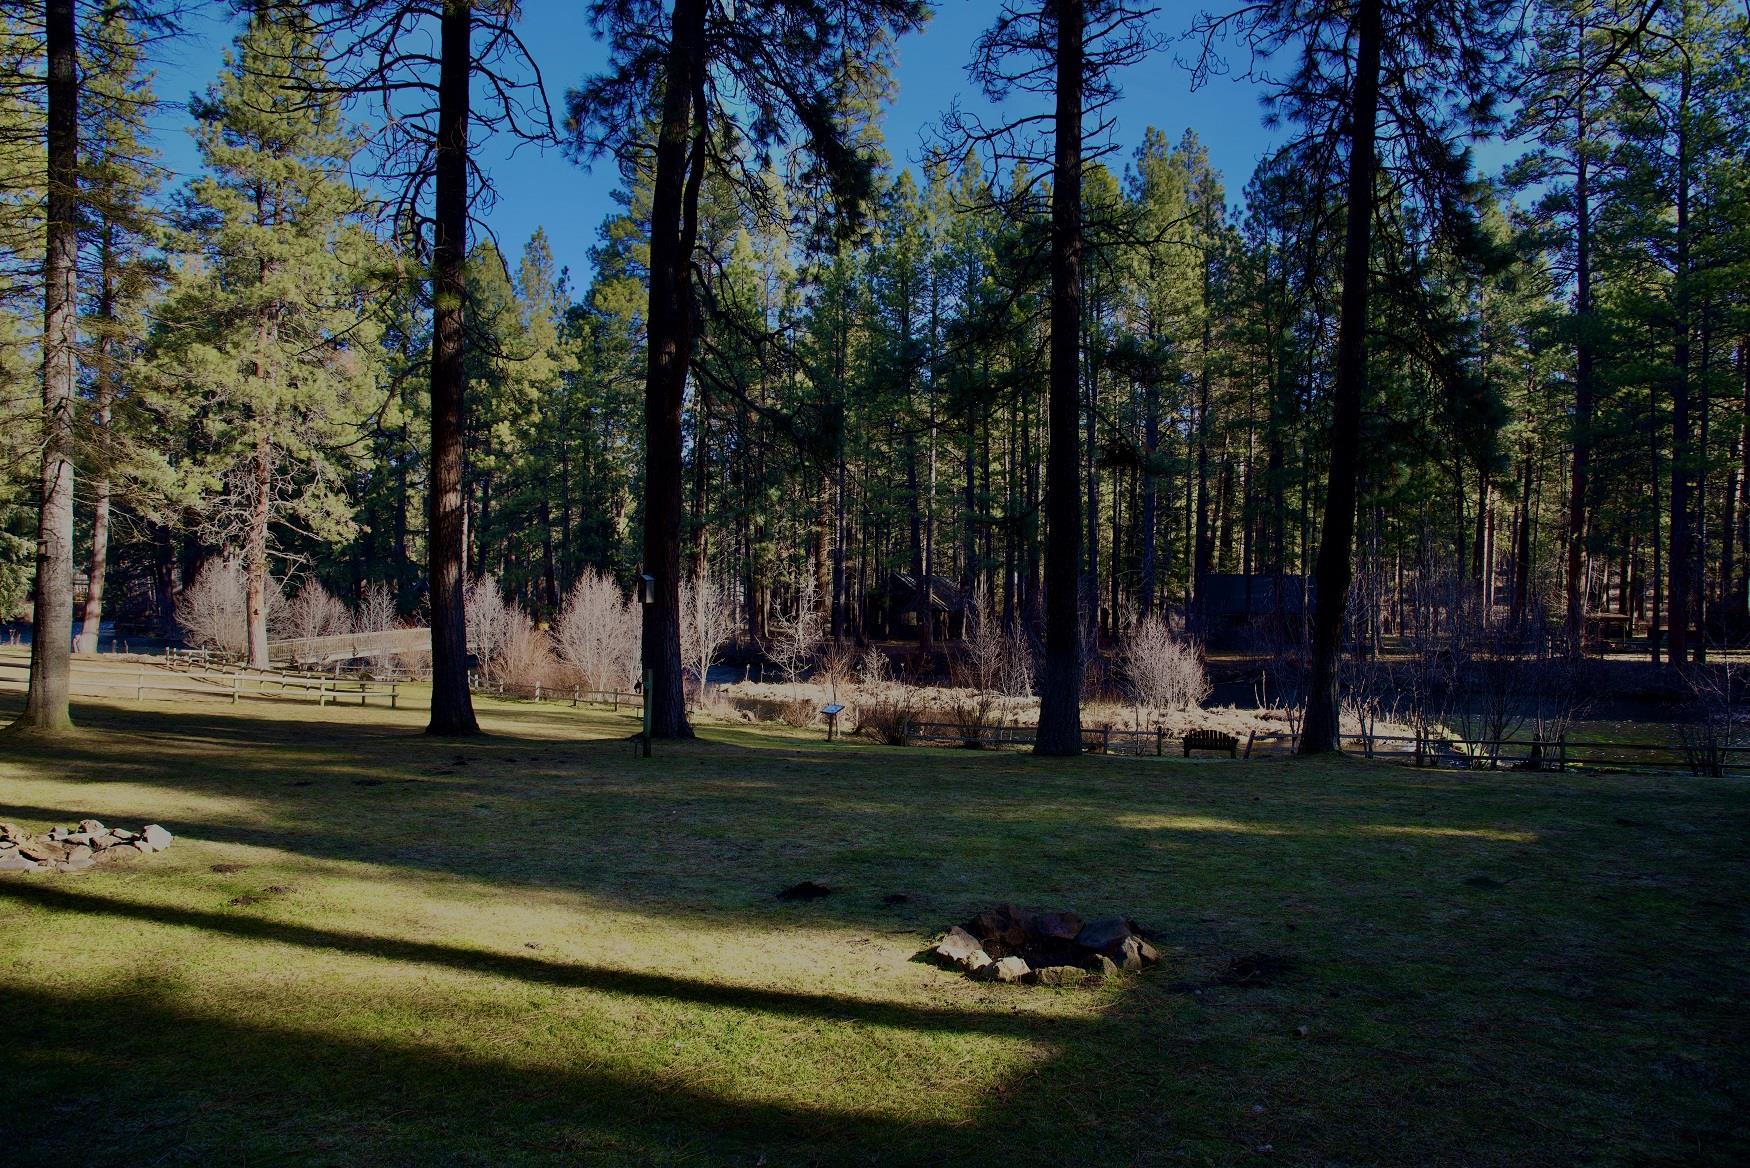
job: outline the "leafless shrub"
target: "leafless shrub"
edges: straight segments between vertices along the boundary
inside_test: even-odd
[[[553,686],[556,680],[557,664],[551,639],[545,631],[538,629],[521,609],[511,606],[506,634],[493,661],[492,675],[496,680],[513,687]]]
[[[688,666],[694,670],[701,702],[705,693],[708,671],[722,647],[730,641],[736,629],[738,606],[735,585],[728,575],[716,573],[708,565],[701,576],[690,576],[682,582],[680,596],[682,655]]]
[[[800,729],[806,728],[814,722],[818,712],[818,706],[813,700],[806,698],[785,700],[779,707],[779,719],[785,724],[793,728]]]
[[[1509,620],[1492,620],[1479,610],[1461,611],[1454,624],[1452,639],[1461,700],[1456,702],[1452,720],[1465,740],[1475,744],[1474,757],[1492,770],[1498,765],[1504,741],[1513,737],[1525,723],[1527,684],[1533,680],[1532,662],[1527,660],[1524,627]]]
[[[465,616],[468,642],[484,675],[492,676],[494,665],[511,633],[514,615],[504,598],[495,576],[487,575],[468,583],[464,598]]]
[[[1744,706],[1745,670],[1743,666],[1728,665],[1716,667],[1697,667],[1684,674],[1690,692],[1692,720],[1679,726],[1679,741],[1692,774],[1724,778],[1732,749],[1743,745],[1750,736],[1750,713]]]
[[[983,749],[993,743],[994,731],[999,724],[999,697],[988,691],[980,690],[950,704],[948,711],[949,720],[959,732],[962,746],[971,749]]]
[[[1344,661],[1341,670],[1342,720],[1349,728],[1348,736],[1359,742],[1365,757],[1373,757],[1378,735],[1378,724],[1385,716],[1385,683],[1384,672],[1375,656],[1355,653]]]
[[[399,626],[399,611],[394,591],[387,583],[375,582],[365,586],[361,595],[359,605],[352,618],[352,631],[358,633],[371,633],[392,630]]]
[[[176,618],[185,642],[194,647],[233,652],[241,651],[247,644],[244,591],[242,577],[235,565],[214,560],[203,565],[193,580],[183,588],[177,599]]]
[[[812,573],[804,572],[800,577],[796,593],[795,607],[790,613],[779,616],[771,622],[771,633],[764,647],[765,653],[792,683],[798,681],[814,664],[824,638],[825,618],[817,602],[817,587]]]
[[[590,571],[581,576],[571,590],[559,618],[555,638],[561,658],[578,673],[587,688],[609,690],[634,684],[639,680],[642,628],[637,606],[623,594],[605,573]]]
[[[1416,766],[1428,765],[1452,750],[1447,723],[1452,713],[1466,644],[1453,636],[1449,618],[1454,609],[1455,583],[1450,576],[1426,570],[1417,573],[1407,587],[1403,601],[1406,660],[1401,676],[1400,693],[1403,715],[1412,730]]]
[[[209,560],[178,596],[176,618],[185,642],[193,647],[211,649],[227,653],[242,653],[248,650],[247,587],[242,569],[234,561]],[[267,582],[265,600],[270,628],[278,626],[286,602],[277,584],[270,576]]]
[[[888,697],[857,706],[858,734],[887,745],[906,746],[916,737],[920,708],[918,699],[910,687],[900,687]]]
[[[1132,694],[1137,704],[1153,708],[1190,709],[1201,704],[1211,691],[1199,645],[1193,640],[1176,638],[1162,619],[1152,616],[1135,624],[1123,646],[1120,660]]]
[[[325,589],[319,582],[312,578],[307,581],[285,606],[279,618],[277,631],[285,638],[302,640],[346,634],[351,627],[352,619],[343,602]]]
[[[1026,697],[1032,695],[1034,682],[1032,653],[1024,634],[1018,627],[1004,629],[993,611],[986,590],[981,586],[974,591],[966,613],[966,625],[963,639],[962,684],[982,692],[992,692],[1012,697]]]
[[[856,668],[857,679],[864,685],[875,686],[883,684],[891,680],[891,674],[887,654],[877,646],[871,644],[859,658]]]
[[[1307,645],[1299,622],[1279,621],[1272,617],[1254,621],[1250,633],[1251,644],[1263,661],[1255,683],[1255,698],[1258,708],[1279,710],[1288,723],[1292,741],[1297,743],[1304,715],[1310,669]]]
[[[827,641],[819,655],[818,662],[819,681],[828,688],[828,692],[836,694],[839,686],[853,681],[859,667],[860,657],[851,641]]]

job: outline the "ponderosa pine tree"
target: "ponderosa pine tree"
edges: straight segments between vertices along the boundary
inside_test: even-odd
[[[322,46],[311,23],[296,9],[266,4],[252,12],[218,82],[194,102],[198,144],[209,175],[190,184],[186,228],[190,259],[173,303],[165,308],[163,371],[199,409],[203,525],[212,542],[239,552],[245,578],[249,659],[260,668],[268,665],[267,620],[273,528],[287,522],[321,542],[342,543],[353,527],[333,458],[368,413],[375,355],[374,322],[363,299],[377,262],[376,246],[361,226],[364,202],[347,180],[346,166],[357,145],[341,123],[338,96],[311,103],[306,95],[325,90]]]
[[[52,734],[71,731],[70,698],[73,549],[73,494],[77,360],[78,151],[78,56],[74,0],[46,0],[44,29],[46,61],[46,188],[45,257],[43,262],[42,413],[36,561],[29,684],[25,709],[13,728],[26,732]]]
[[[821,2],[675,0],[670,11],[652,0],[598,0],[590,9],[594,27],[611,45],[610,69],[570,93],[572,148],[586,159],[610,154],[629,167],[654,133],[646,361],[643,572],[654,579],[654,601],[644,606],[642,648],[653,732],[662,737],[691,737],[683,693],[679,603],[683,503],[682,417],[685,391],[701,320],[692,269],[698,239],[700,190],[710,169],[732,180],[753,173],[739,188],[755,207],[766,201],[759,161],[783,142],[799,165],[790,177],[795,195],[815,188],[830,196],[841,221],[855,221],[872,192],[873,161],[840,113],[861,90],[839,65],[846,57],[881,58],[893,36],[921,25],[925,8],[914,0],[883,0],[850,6]]]
[[[84,39],[86,98],[83,107],[82,234],[91,255],[89,287],[83,291],[87,398],[78,433],[92,511],[87,591],[75,653],[96,653],[103,614],[115,478],[162,463],[154,442],[145,445],[133,440],[140,428],[125,425],[138,402],[130,397],[129,368],[139,359],[146,332],[145,302],[161,287],[165,266],[155,250],[161,231],[152,200],[159,185],[159,165],[147,138],[147,121],[157,104],[143,61],[139,35],[123,7],[102,8]]]
[[[1305,130],[1291,148],[1315,171],[1343,173],[1345,223],[1324,516],[1313,582],[1317,595],[1311,634],[1311,667],[1299,751],[1310,755],[1337,749],[1339,732],[1338,668],[1353,572],[1353,547],[1368,385],[1371,261],[1382,188],[1422,208],[1433,231],[1463,235],[1470,221],[1466,200],[1473,184],[1465,136],[1494,118],[1499,76],[1507,50],[1508,0],[1451,0],[1415,4],[1393,0],[1271,0],[1228,16],[1203,18],[1199,27],[1210,49],[1222,35],[1235,34],[1258,61],[1287,50],[1298,58],[1298,66],[1272,97],[1278,108]]]
[[[1048,241],[1049,323],[1044,581],[1044,658],[1037,682],[1041,703],[1034,750],[1041,755],[1072,756],[1081,753],[1080,705],[1084,678],[1083,603],[1098,606],[1098,597],[1082,597],[1081,456],[1080,430],[1083,317],[1083,166],[1106,149],[1086,150],[1085,138],[1101,139],[1109,128],[1102,112],[1117,98],[1113,72],[1142,58],[1153,45],[1146,25],[1154,12],[1115,0],[1045,0],[1032,8],[1006,4],[976,44],[969,73],[990,100],[999,104],[1017,92],[1051,99],[1052,113],[1017,118],[992,127],[955,112],[946,126],[946,159],[959,160],[971,149],[988,154],[993,172],[1012,164],[1044,166],[1033,181],[1049,179],[1051,193]],[[1049,135],[1032,129],[1049,123]]]

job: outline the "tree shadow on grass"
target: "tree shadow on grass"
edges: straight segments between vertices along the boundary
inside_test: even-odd
[[[1090,913],[1123,912],[1159,926],[1182,911],[1190,871],[1213,889],[1257,888],[1268,895],[1285,866],[1315,879],[1348,880],[1360,859],[1416,846],[1430,857],[1469,857],[1503,842],[1455,835],[1367,836],[1358,830],[1386,815],[1408,818],[1400,798],[1329,802],[1326,791],[1290,781],[1280,764],[1217,775],[1214,768],[1091,758],[1067,763],[1010,755],[827,748],[805,743],[744,744],[705,740],[667,745],[648,763],[617,740],[498,736],[466,744],[429,739],[397,727],[339,721],[261,719],[225,712],[189,714],[101,707],[88,740],[15,755],[56,779],[61,805],[0,801],[0,815],[54,822],[146,816],[193,841],[274,849],[292,856],[453,875],[500,886],[565,889],[677,918],[726,913],[932,934],[996,902],[1015,901]],[[806,878],[836,889],[832,897],[801,907],[776,904],[773,893]],[[150,786],[190,800],[179,815],[153,803]],[[1455,827],[1466,813],[1456,809],[1407,826]]]
[[[982,1161],[1000,1147],[1007,1163],[1061,1163],[1066,1143],[1102,1132],[1101,1155],[1117,1163],[1147,1160],[1148,1128],[1135,1127],[1136,1084],[1123,1105],[1113,1098],[1112,1063],[1129,1028],[1122,1018],[1045,1016],[913,1005],[722,984],[139,904],[38,884],[0,883],[0,899],[72,914],[101,931],[105,919],[218,931],[231,937],[420,964],[544,985],[830,1023],[1023,1040],[1050,1050],[981,1099],[963,1101],[964,1123],[873,1112],[852,1100],[836,1105],[726,1096],[671,1075],[654,1084],[602,1069],[597,1050],[580,1049],[574,1067],[535,1069],[443,1044],[441,1030],[419,1032],[424,1045],[372,1040],[361,1033],[283,1027],[235,1013],[215,1018],[169,1001],[149,980],[96,993],[59,993],[10,985],[4,1010],[14,1078],[0,1116],[0,1145],[21,1164],[56,1159],[76,1135],[81,1158],[96,1162],[513,1163],[907,1164]],[[1163,1064],[1160,1090],[1145,1095],[1158,1105],[1176,1073]],[[816,1042],[831,1042],[831,1031],[809,1028]]]
[[[1026,1016],[915,1006],[837,996],[739,986],[652,973],[607,968],[435,943],[369,935],[169,906],[144,904],[43,884],[11,880],[0,884],[0,900],[96,918],[110,918],[200,929],[244,939],[428,965],[560,987],[665,998],[679,1002],[903,1028],[1031,1038],[1051,1036],[1074,1028],[1075,1020],[1049,1016]]]

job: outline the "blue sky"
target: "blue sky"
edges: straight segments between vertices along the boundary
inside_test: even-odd
[[[1126,160],[1149,125],[1161,128],[1174,142],[1186,128],[1196,129],[1225,180],[1230,204],[1235,202],[1258,160],[1270,149],[1274,137],[1261,127],[1258,89],[1249,83],[1219,76],[1193,93],[1188,72],[1175,60],[1190,48],[1176,42],[1120,76],[1124,96],[1115,110],[1120,156],[1108,161],[1116,167]],[[589,251],[605,216],[615,209],[611,196],[618,179],[610,160],[585,171],[555,149],[542,150],[501,140],[477,144],[501,196],[485,218],[502,245],[513,257],[537,226],[545,226],[559,263],[571,268],[574,289],[589,281]],[[988,0],[945,0],[923,32],[901,40],[898,50],[898,95],[884,122],[888,148],[897,163],[915,158],[924,134],[957,96],[970,108],[983,104],[968,88],[965,70],[972,44],[996,11]],[[212,80],[233,30],[214,6],[198,9],[186,36],[157,48],[157,91],[170,104],[157,121],[165,163],[183,177],[199,168],[182,103]],[[601,66],[605,51],[588,33],[582,0],[524,0],[522,32],[539,65],[556,108],[563,104],[565,89]],[[1194,7],[1167,4],[1158,20],[1160,33],[1176,39]]]

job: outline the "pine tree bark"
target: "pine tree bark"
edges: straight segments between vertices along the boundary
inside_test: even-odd
[[[652,734],[665,739],[693,736],[686,714],[680,650],[679,591],[682,507],[682,406],[696,329],[690,267],[696,232],[699,189],[703,171],[704,110],[698,96],[703,85],[705,0],[676,0],[672,13],[658,141],[655,152],[651,219],[645,408],[643,571],[654,579],[654,601],[643,606],[642,661],[647,680]]]
[[[1672,438],[1670,476],[1667,626],[1668,632],[1668,664],[1679,669],[1687,664],[1692,572],[1690,494],[1693,469],[1691,465],[1691,341],[1690,328],[1688,103],[1690,79],[1687,66],[1682,75],[1676,144],[1678,172],[1675,195],[1676,234],[1674,352],[1675,375],[1672,384]]]
[[[1322,533],[1315,571],[1317,594],[1312,631],[1312,662],[1299,753],[1309,755],[1337,750],[1339,732],[1337,673],[1347,598],[1353,572],[1352,559],[1363,394],[1365,389],[1369,267],[1377,163],[1375,148],[1381,45],[1381,0],[1360,0],[1356,12],[1357,55],[1350,109],[1350,133],[1345,242],[1330,447],[1330,463]]]
[[[432,702],[427,734],[469,737],[480,732],[469,695],[465,592],[466,518],[462,485],[466,384],[464,318],[467,205],[467,166],[472,13],[470,0],[446,0],[441,24],[438,134],[436,144],[432,263],[433,329],[431,364],[431,460],[428,505],[428,571],[431,593]]]
[[[1085,12],[1083,0],[1053,0],[1057,38],[1056,59],[1055,151],[1052,193],[1050,321],[1048,388],[1049,448],[1047,453],[1045,579],[1045,655],[1039,683],[1041,702],[1034,752],[1051,756],[1076,756],[1081,752],[1080,702],[1083,670],[1078,588],[1078,564],[1081,541],[1078,489],[1080,462],[1078,431],[1080,407],[1078,354],[1082,309],[1081,139]]]
[[[69,704],[72,620],[74,435],[76,316],[78,96],[74,0],[47,0],[45,13],[47,148],[46,252],[44,262],[43,423],[38,532],[29,678],[25,709],[13,728],[39,734],[72,730]]]
[[[245,542],[244,566],[246,594],[246,627],[249,664],[256,669],[269,668],[267,612],[269,502],[272,485],[271,436],[264,430],[258,434],[251,462],[252,489],[248,530]]]
[[[1575,410],[1573,419],[1566,582],[1566,632],[1571,651],[1580,652],[1583,634],[1583,585],[1586,569],[1587,516],[1592,418],[1594,406],[1594,357],[1592,337],[1592,297],[1590,175],[1587,141],[1588,125],[1584,93],[1580,95],[1576,110],[1576,181],[1574,191],[1576,227],[1576,297]],[[1585,40],[1583,27],[1579,42],[1583,54]]]

